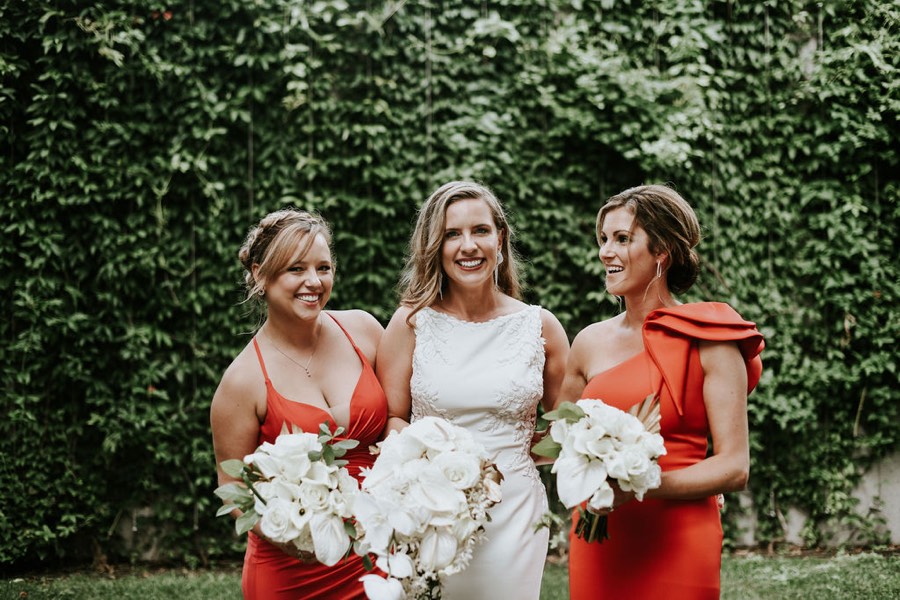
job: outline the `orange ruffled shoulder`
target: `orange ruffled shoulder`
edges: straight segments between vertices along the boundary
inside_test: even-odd
[[[748,393],[753,390],[760,378],[762,367],[760,354],[764,347],[764,339],[754,323],[744,320],[729,304],[714,302],[687,304],[651,311],[645,320],[642,331],[645,348],[662,375],[664,384],[670,393],[679,415],[683,415],[683,402],[691,347],[697,341],[733,341],[738,345],[747,366],[748,384]]]

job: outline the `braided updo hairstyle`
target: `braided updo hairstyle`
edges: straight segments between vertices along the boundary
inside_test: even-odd
[[[634,223],[641,226],[648,234],[650,251],[655,253],[661,251],[669,254],[664,266],[667,287],[672,293],[679,294],[688,291],[698,278],[700,266],[699,257],[693,248],[700,242],[700,226],[692,207],[675,190],[663,185],[644,185],[628,189],[610,198],[597,215],[597,235],[599,244],[600,230],[607,213],[618,208],[626,208],[634,214]]]
[[[317,235],[322,235],[330,249],[332,244],[332,235],[329,225],[320,215],[303,210],[290,208],[269,213],[255,226],[251,228],[237,255],[245,270],[245,283],[247,294],[245,301],[263,296],[267,282],[290,264],[302,258],[308,251]],[[257,274],[253,272],[253,266],[257,264]]]

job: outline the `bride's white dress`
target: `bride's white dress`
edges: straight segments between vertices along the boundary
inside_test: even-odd
[[[428,416],[438,416],[467,429],[485,446],[503,475],[501,502],[490,509],[491,522],[486,527],[487,539],[478,546],[467,569],[445,579],[443,589],[444,600],[514,598],[519,599],[538,598],[548,543],[549,532],[545,527],[535,534],[534,525],[548,509],[546,492],[529,452],[536,419],[536,406],[543,394],[544,355],[540,306],[529,306],[521,311],[479,323],[466,321],[426,308],[416,314],[416,337],[411,384],[412,420]]]

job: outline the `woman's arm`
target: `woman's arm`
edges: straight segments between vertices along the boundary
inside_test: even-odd
[[[411,311],[409,307],[400,306],[395,312],[382,337],[377,352],[376,373],[387,397],[388,405],[388,419],[383,433],[385,437],[393,430],[401,430],[409,423],[411,407],[410,381],[412,374],[412,358],[415,345],[415,333],[413,327],[407,323],[407,318]]]
[[[236,360],[225,373],[214,395],[210,412],[210,418],[219,485],[234,482],[242,483],[241,480],[231,477],[222,470],[221,463],[226,460],[235,459],[240,460],[257,449],[261,417],[265,415],[265,386],[261,377],[250,372]],[[278,543],[263,535],[258,521],[251,530],[254,534],[304,563],[316,563],[315,554],[302,552],[295,545]],[[236,507],[230,514],[235,520],[243,513]]]
[[[256,378],[244,373],[239,362],[235,361],[225,373],[214,395],[210,411],[210,419],[219,485],[239,481],[225,473],[220,466],[223,461],[233,459],[242,460],[245,456],[254,452],[257,447],[260,425],[260,406],[265,407],[265,387],[261,376]],[[238,516],[239,512],[236,508],[233,515]]]
[[[662,473],[662,487],[648,492],[647,497],[679,499],[701,498],[726,492],[739,491],[746,487],[749,476],[749,440],[747,410],[747,376],[745,362],[736,344],[732,342],[710,342],[700,341],[700,358],[704,374],[703,395],[713,447],[713,455],[687,468]]]
[[[544,340],[545,362],[543,374],[543,395],[541,403],[545,410],[550,411],[556,405],[562,383],[565,375],[567,358],[569,353],[569,343],[565,331],[555,316],[543,308],[541,313],[542,325],[542,336]]]
[[[558,396],[553,408],[566,401],[574,403],[579,399],[587,383],[586,367],[589,349],[591,345],[588,340],[590,334],[587,329],[582,331],[575,337],[568,355],[563,382]]]

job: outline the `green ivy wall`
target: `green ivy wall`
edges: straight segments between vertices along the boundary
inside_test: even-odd
[[[817,546],[833,525],[853,528],[862,544],[885,540],[878,513],[857,517],[850,493],[865,467],[897,446],[900,399],[897,382],[898,294],[900,6],[883,2],[750,2],[675,0],[653,3],[607,0],[390,1],[194,0],[167,5],[119,0],[96,2],[3,0],[0,4],[0,279],[4,298],[0,323],[0,564],[11,567],[100,556],[134,558],[118,531],[153,539],[158,557],[194,564],[240,555],[228,523],[215,520],[214,465],[207,411],[218,378],[258,320],[239,303],[241,273],[235,254],[248,227],[267,212],[288,205],[316,208],[333,223],[339,271],[332,307],[365,307],[385,323],[395,306],[395,286],[416,206],[438,185],[452,178],[476,178],[491,186],[509,207],[527,265],[528,299],[554,311],[570,334],[619,310],[603,290],[593,235],[593,216],[606,197],[641,182],[670,182],[696,206],[704,227],[702,280],[685,299],[728,301],[767,335],[764,379],[750,400],[753,463],[751,487],[759,542],[776,542],[784,536],[779,515],[792,505],[809,513],[805,541]]]

